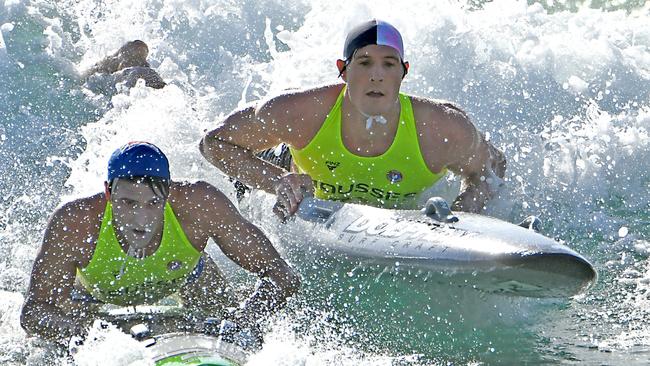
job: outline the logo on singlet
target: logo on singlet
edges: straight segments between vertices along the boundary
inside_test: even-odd
[[[167,268],[171,271],[175,271],[181,268],[182,262],[177,260],[172,260],[174,261],[170,261],[167,265]]]
[[[330,171],[332,171],[340,165],[340,162],[326,161],[326,165]]]
[[[396,170],[392,170],[387,173],[387,178],[390,182],[391,183],[397,183],[401,181],[402,181],[403,177],[402,173]]]

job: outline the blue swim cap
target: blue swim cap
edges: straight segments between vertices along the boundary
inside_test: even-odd
[[[116,178],[149,177],[155,177],[170,180],[169,162],[167,158],[159,148],[150,143],[137,141],[138,142],[131,142],[119,148],[113,152],[108,162],[108,175],[107,173],[108,182],[112,182]]]
[[[404,60],[404,48],[402,38],[400,32],[392,25],[384,21],[373,19],[357,26],[351,30],[346,38],[344,46],[344,56],[346,61],[350,60],[357,49],[370,45],[383,45],[391,47],[398,51],[401,59]]]

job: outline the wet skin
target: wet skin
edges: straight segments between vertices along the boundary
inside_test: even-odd
[[[343,79],[348,85],[346,90],[348,102],[362,114],[371,115],[380,115],[386,118],[399,118],[400,106],[398,100],[398,95],[402,79],[403,70],[399,54],[393,47],[383,46],[366,46],[356,51],[342,75]]]
[[[100,229],[107,198],[115,205],[114,218],[120,243],[127,254],[132,246],[142,250],[135,253],[140,257],[152,254],[159,245],[162,234],[165,201],[145,184],[119,180],[111,191],[69,202],[56,210],[47,226],[42,245],[33,266],[29,288],[21,315],[21,324],[28,333],[64,342],[72,335],[83,335],[97,315],[92,304],[72,300],[71,295],[75,287],[76,271],[87,266],[93,255]],[[283,304],[299,289],[300,279],[279,255],[265,235],[255,226],[243,218],[225,195],[206,182],[186,183],[172,182],[168,200],[187,238],[197,251],[203,252],[209,239],[213,239],[224,254],[244,269],[270,281],[263,281],[245,303],[240,314],[242,321],[261,318]],[[208,260],[203,272],[197,281],[183,285],[178,291],[185,306],[203,311],[235,305],[222,275],[212,261]],[[218,317],[222,314],[212,313]]]
[[[116,82],[122,82],[126,81],[128,87],[133,87],[138,79],[144,79],[146,86],[158,89],[162,88],[167,85],[154,69],[152,69],[147,61],[149,50],[145,42],[139,40],[135,40],[126,43],[117,51],[97,63],[89,69],[82,73],[82,78],[86,79],[95,74],[117,74]]]
[[[127,252],[131,249],[146,250],[144,255],[150,255],[159,246],[163,226],[165,199],[158,193],[154,192],[149,185],[142,183],[125,180],[119,181],[109,194],[109,198],[112,204],[114,225],[117,237],[124,251]]]
[[[342,104],[341,119],[341,131],[344,146],[356,155],[369,157],[381,155],[391,146],[397,130],[400,110],[397,97],[405,71],[401,64],[396,51],[387,46],[369,45],[357,50],[349,64],[337,59],[337,68],[346,84],[329,85],[280,95],[234,112],[216,128],[205,135],[200,144],[201,153],[211,163],[229,175],[254,188],[262,189],[277,196],[276,211],[282,218],[293,214],[304,197],[314,191],[313,184],[309,175],[293,173],[255,157],[255,153],[284,143],[296,149],[304,149],[321,128],[343,87],[348,90]],[[436,173],[446,168],[462,178],[461,190],[451,209],[472,212],[482,212],[486,202],[494,193],[499,181],[505,174],[506,163],[503,154],[481,135],[464,112],[453,103],[425,98],[409,96],[413,109],[421,154],[428,169]],[[386,120],[386,124],[375,123],[370,131],[366,129],[367,115],[382,115]]]

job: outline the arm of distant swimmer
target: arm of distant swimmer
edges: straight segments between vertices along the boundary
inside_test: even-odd
[[[209,222],[211,236],[226,256],[248,271],[256,274],[262,279],[255,291],[242,307],[245,318],[252,319],[265,315],[285,305],[287,298],[293,295],[299,290],[300,280],[298,276],[280,256],[269,240],[260,229],[243,218],[231,202],[220,192],[215,188],[211,186],[206,188],[210,194],[205,196],[211,198],[205,208],[219,215]]]
[[[65,248],[69,248],[67,244],[76,233],[64,224],[70,219],[70,206],[66,205],[57,211],[52,217],[47,227],[42,245],[33,266],[29,288],[21,315],[21,324],[27,333],[34,334],[50,339],[64,341],[75,335],[83,335],[90,321],[85,307],[79,304],[74,304],[70,299],[70,294],[74,283],[76,270],[75,259],[75,254]]]
[[[117,71],[119,66],[120,61],[117,57],[117,53],[106,57],[92,66],[88,69],[81,73],[82,79],[87,79],[95,74],[111,74]]]
[[[92,75],[98,73],[104,73],[111,74],[116,72],[125,68],[137,66],[146,67],[150,67],[149,63],[146,60],[149,52],[148,47],[145,42],[138,40],[127,42],[123,45],[114,53],[105,57],[105,58],[98,62],[89,69],[82,73],[82,78],[86,79]]]

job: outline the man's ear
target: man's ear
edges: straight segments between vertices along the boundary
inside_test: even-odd
[[[339,59],[336,61],[336,65],[339,72],[339,75],[343,80],[347,82],[346,77],[346,62],[343,60]]]
[[[404,69],[403,78],[406,76],[409,70],[410,66],[409,62],[403,62]]]
[[[107,201],[110,201],[110,189],[109,184],[106,180],[104,183],[105,192],[105,196]]]

